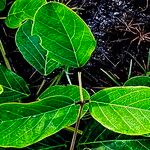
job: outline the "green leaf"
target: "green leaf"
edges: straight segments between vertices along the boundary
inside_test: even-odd
[[[81,107],[75,103],[79,101],[78,97],[79,93],[79,88],[75,86],[68,86],[71,88],[61,86],[61,88],[67,89],[65,90],[66,94],[62,93],[61,94],[59,90],[60,88],[59,86],[55,86],[52,90],[47,90],[48,94],[44,92],[40,97],[40,101],[34,102],[28,104],[16,103],[10,103],[1,104],[0,107],[0,147],[11,147],[22,148],[37,142],[53,134],[54,134],[63,128],[67,126],[69,126],[75,123],[78,115],[79,107]],[[84,90],[84,99],[88,99],[90,98],[88,93]],[[85,105],[83,109],[83,115],[87,110],[89,105]],[[69,95],[70,89],[74,92]],[[54,95],[49,97],[48,93]],[[77,93],[78,92],[76,98],[74,94],[75,93]],[[52,94],[52,93],[56,93],[57,94]],[[74,98],[75,97],[75,99],[71,99]]]
[[[15,28],[19,27],[22,23],[24,21],[27,19],[33,19],[34,15],[38,8],[42,6],[42,5],[46,3],[46,0],[16,0],[13,4],[10,9],[7,17],[5,22],[7,26],[11,28]]]
[[[128,80],[124,83],[124,86],[150,86],[150,77],[146,76],[137,76],[133,77]]]
[[[4,10],[6,4],[6,0],[0,0],[0,11]]]
[[[4,93],[3,92],[3,88],[0,84],[0,94]]]
[[[29,21],[25,22],[18,30],[16,34],[16,43],[19,50],[22,54],[25,59],[35,68],[42,74],[44,75],[48,75],[50,73],[55,69],[59,67],[59,64],[55,61],[50,58],[49,53],[48,51],[41,47],[39,38],[36,36],[31,36],[31,32],[32,22],[30,19]]]
[[[129,135],[141,135],[150,133],[150,88],[148,87],[132,86],[134,87],[118,87],[110,88],[102,90],[95,94],[91,97],[90,108],[91,115],[99,122],[104,126],[109,129],[115,132],[116,132]]]
[[[82,150],[88,148],[86,149],[95,150],[149,150],[150,148],[150,140],[146,139],[136,139],[130,140],[131,139],[127,140],[116,140],[100,141],[87,143],[83,143],[81,144],[79,149],[77,150]]]
[[[2,85],[4,90],[4,91],[0,96],[0,103],[10,102],[15,101],[21,100],[23,98],[28,97],[30,93],[26,83],[23,79],[24,78],[22,78],[13,72],[5,68],[4,66],[0,65],[0,85]]]
[[[41,38],[41,44],[44,48],[48,50],[52,58],[59,62],[63,65],[65,65],[69,67],[80,67],[84,65],[89,59],[96,46],[96,42],[89,28],[81,18],[74,12],[66,6],[62,4],[55,2],[50,2],[45,5],[44,5],[39,9],[35,15],[34,20],[33,29],[32,34],[37,35]]]
[[[119,134],[109,130],[100,125],[97,121],[92,120],[88,120],[86,126],[87,126],[85,129],[83,134],[78,143],[77,150],[89,149],[94,150],[140,150],[146,150],[150,148],[150,140],[147,138],[130,136]]]
[[[80,97],[79,88],[80,87],[72,85],[64,86],[58,85],[56,86],[51,86],[47,89],[39,96],[39,100],[43,100],[48,99],[51,97],[56,96],[54,95],[68,97],[76,101],[80,101]],[[83,90],[84,99],[87,100],[89,100],[90,99],[88,93],[87,95],[87,91],[85,90]]]

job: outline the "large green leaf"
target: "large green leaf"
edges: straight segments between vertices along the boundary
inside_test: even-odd
[[[42,5],[46,3],[46,0],[16,0],[11,7],[9,11],[8,15],[6,19],[6,25],[11,28],[15,28],[19,27],[22,23],[24,21],[27,19],[33,19],[34,15],[38,8],[42,6]]]
[[[59,86],[55,86],[52,90],[53,91],[47,90],[48,94],[49,93],[53,95],[54,96],[50,96],[44,92],[40,97],[40,101],[34,102],[28,104],[16,103],[10,103],[1,104],[0,107],[0,147],[15,147],[19,148],[27,146],[37,142],[48,136],[49,136],[57,132],[63,128],[67,126],[69,126],[75,123],[78,115],[79,108],[80,106],[75,102],[78,102],[79,88],[75,86],[69,86],[70,88],[61,86],[61,88],[63,88],[67,91],[66,94],[62,93],[61,94],[59,90],[60,88]],[[88,93],[84,90],[83,91],[84,95],[84,99],[88,99],[90,98]],[[88,106],[89,105],[85,105],[83,109],[83,113],[87,112]],[[77,97],[74,96],[74,93],[77,93],[78,91]],[[73,93],[69,93],[70,89],[72,89]],[[52,94],[53,92],[57,94]]]
[[[30,19],[29,21],[25,22],[18,30],[16,34],[16,43],[19,50],[22,54],[25,59],[34,67],[42,74],[44,75],[48,75],[50,73],[55,69],[59,67],[59,64],[55,61],[50,58],[49,53],[49,52],[41,47],[39,38],[35,36],[31,36],[31,32],[32,22]]]
[[[133,77],[128,80],[124,83],[124,86],[150,86],[150,77],[146,76],[137,76]]]
[[[107,129],[100,125],[97,121],[91,120],[89,121],[88,119],[88,124],[85,125],[87,126],[85,129],[78,143],[77,149],[80,150],[86,149],[95,150],[140,150],[145,150],[150,149],[150,143],[148,138],[138,137],[124,135],[116,133]]]
[[[42,6],[37,12],[34,18],[33,31],[31,32],[35,35],[38,35],[41,39],[41,44],[44,48],[48,50],[52,58],[64,65],[68,66],[69,67],[80,67],[84,65],[89,59],[96,46],[96,42],[90,30],[83,20],[74,12],[66,6],[62,4],[55,2],[50,2],[45,5]]]
[[[6,2],[6,0],[0,0],[0,11],[1,11],[5,8]]]
[[[102,90],[95,94],[91,97],[90,108],[91,115],[99,122],[104,126],[109,129],[115,132],[121,133],[129,135],[141,135],[150,133],[150,88],[148,87],[133,86],[129,87],[118,87],[110,88]]]
[[[4,90],[4,91],[0,96],[0,103],[10,102],[15,101],[17,101],[23,98],[28,97],[30,93],[26,83],[23,79],[24,78],[22,78],[13,72],[4,67],[5,66],[0,65],[0,85],[2,85]]]

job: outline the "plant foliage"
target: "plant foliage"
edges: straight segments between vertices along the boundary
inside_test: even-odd
[[[96,43],[94,38],[89,28],[79,16],[69,8],[62,4],[55,2],[50,2],[40,8],[36,13],[34,19],[32,34],[34,35],[38,35],[39,36],[41,40],[41,44],[50,54],[53,59],[59,62],[63,65],[70,67],[80,67],[84,65],[89,59],[91,55],[95,48]],[[45,17],[42,16],[44,15]]]
[[[40,140],[57,132],[63,128],[67,126],[69,126],[76,122],[76,119],[78,115],[79,106],[75,103],[79,101],[79,88],[75,86],[63,87],[65,86],[53,86],[55,87],[51,87],[46,91],[39,97],[39,101],[26,104],[20,103],[11,103],[1,104],[0,107],[0,127],[1,131],[0,138],[0,146],[3,147],[16,147],[18,148],[25,147],[39,141]],[[85,99],[89,99],[89,95],[84,89],[83,94]],[[84,114],[87,110],[89,106],[85,105],[83,111]],[[65,93],[61,94],[60,91],[64,91],[65,89]],[[76,93],[76,95],[73,94]]]
[[[42,74],[44,75],[48,75],[50,73],[55,69],[59,67],[59,63],[51,59],[50,53],[46,50],[40,45],[40,39],[38,37],[34,36],[31,35],[32,21],[30,20],[26,22],[21,26],[20,26],[16,34],[16,43],[19,50],[27,61],[34,67]]]
[[[3,66],[1,64],[0,67],[0,83],[3,87],[4,91],[0,96],[0,103],[3,103],[16,101],[21,100],[21,99],[29,96],[30,94],[30,92],[28,88],[27,84],[22,77],[19,76],[10,70],[9,70]]]
[[[79,78],[79,86],[72,85],[64,86],[59,85],[53,86],[49,86],[42,94],[35,97],[36,101],[28,103],[20,103],[23,98],[30,98],[30,101],[35,100],[30,97],[30,92],[27,84],[22,77],[18,76],[17,74],[1,65],[0,66],[0,147],[9,148],[25,148],[32,149],[32,144],[37,145],[43,149],[60,149],[66,147],[66,143],[57,142],[51,138],[50,143],[54,142],[55,144],[50,145],[40,141],[49,136],[54,135],[63,139],[57,132],[72,125],[77,122],[77,126],[80,120],[85,114],[89,110],[92,120],[84,131],[82,137],[78,140],[77,149],[91,148],[96,149],[143,149],[141,150],[149,149],[150,145],[148,143],[149,139],[142,137],[145,134],[150,134],[150,86],[150,78],[141,76],[132,78],[125,82],[124,87],[112,87],[101,90],[91,96],[89,94],[86,90],[82,88],[81,82]],[[39,72],[45,77],[54,71],[54,69],[62,67],[68,70],[68,68],[73,67],[75,68],[84,66],[90,58],[96,46],[95,38],[87,25],[75,12],[63,4],[56,2],[48,2],[45,0],[16,0],[11,7],[5,22],[8,27],[13,28],[18,28],[15,39],[16,45],[26,61],[34,67]],[[2,10],[4,6],[0,5],[0,10]],[[132,136],[137,134],[139,138]],[[72,130],[76,130],[78,134],[78,128]],[[0,4],[5,1],[1,0]]]
[[[8,15],[5,22],[6,22],[6,25],[11,28],[15,28],[19,27],[22,23],[24,21],[27,19],[33,19],[35,13],[39,7],[46,3],[46,0],[35,0],[37,1],[33,0],[15,0],[15,1],[11,7],[9,11]]]
[[[115,132],[116,132],[129,135],[141,135],[150,133],[150,126],[149,122],[150,116],[150,88],[142,86],[136,87],[132,86],[134,87],[120,87],[108,88],[104,90],[102,90],[95,94],[91,97],[90,110],[92,116],[99,122],[107,128]]]

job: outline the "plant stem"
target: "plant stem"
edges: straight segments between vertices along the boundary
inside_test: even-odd
[[[84,101],[82,89],[82,83],[81,72],[78,72],[78,79],[80,92],[80,99],[81,103],[84,103]]]
[[[12,70],[10,65],[9,61],[6,56],[6,53],[1,40],[0,41],[0,50],[4,60],[6,67],[10,70]]]
[[[148,54],[147,67],[147,72],[148,72],[150,68],[149,69],[150,65],[150,48]]]
[[[128,75],[128,80],[131,76],[132,70],[132,65],[133,63],[131,58],[130,63],[130,65]]]
[[[109,74],[104,70],[101,68],[100,70],[108,76],[117,86],[121,86],[120,83],[116,80]]]
[[[58,85],[58,84],[60,81],[64,73],[64,71],[61,72],[61,73],[56,76],[50,85],[50,86],[57,85]]]
[[[66,76],[68,81],[70,85],[72,85],[71,78],[70,80],[69,73],[69,69],[67,68],[66,67],[65,72]]]
[[[75,128],[70,126],[68,127],[63,128],[68,131],[73,132],[75,131]],[[77,133],[81,135],[83,134],[83,131],[82,130],[78,130]]]
[[[70,150],[74,150],[75,145],[77,136],[77,132],[79,127],[80,121],[81,116],[84,103],[83,94],[82,89],[82,85],[81,72],[78,72],[78,78],[80,93],[80,106],[78,114],[77,121],[75,126],[75,130],[73,135],[71,143]]]
[[[44,78],[36,94],[37,95],[38,95],[46,82],[46,80]]]

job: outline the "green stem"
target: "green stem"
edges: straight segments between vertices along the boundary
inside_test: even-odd
[[[46,82],[46,80],[44,78],[36,94],[37,95],[38,95]]]
[[[121,86],[119,82],[117,81],[110,75],[104,70],[101,68],[100,70],[108,76],[116,85]]]
[[[71,132],[75,132],[75,128],[73,127],[67,127],[64,129]],[[82,135],[83,133],[83,131],[78,129],[77,132],[78,134]]]
[[[70,150],[74,150],[75,145],[77,136],[77,132],[79,127],[81,115],[82,115],[82,111],[84,104],[83,94],[82,89],[82,85],[81,72],[78,72],[78,79],[80,91],[80,107],[78,113],[77,121],[75,126],[75,130],[73,135],[71,143]]]
[[[6,53],[1,40],[0,41],[0,50],[4,60],[6,67],[10,70],[12,70],[10,65],[9,61],[6,56]]]
[[[69,68],[66,68],[65,71],[66,76],[68,81],[70,85],[72,85],[71,78],[70,80],[69,73]]]

